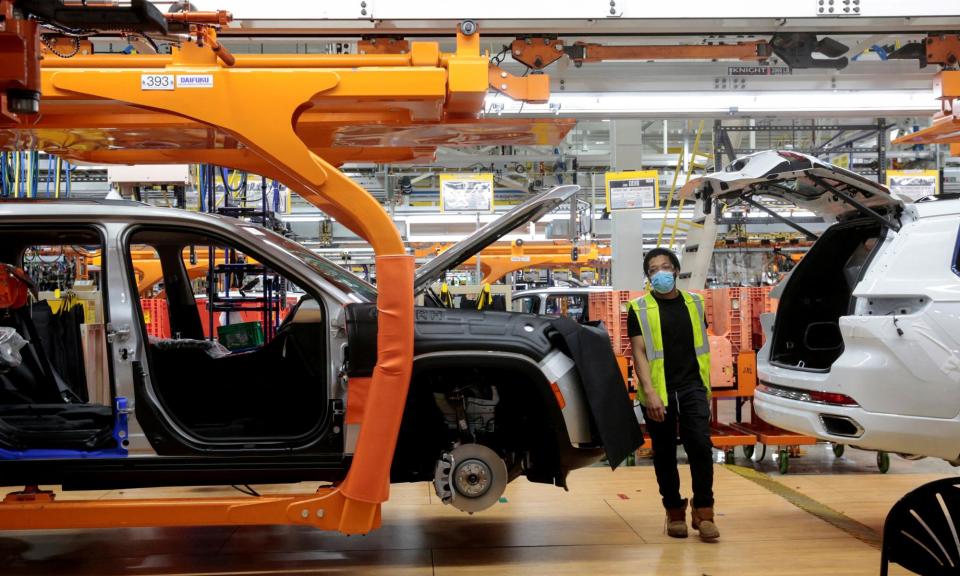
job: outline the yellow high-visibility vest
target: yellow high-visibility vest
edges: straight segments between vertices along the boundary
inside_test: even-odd
[[[628,307],[636,316],[642,329],[647,358],[650,366],[652,386],[666,407],[668,402],[664,364],[664,354],[658,301],[650,292],[644,296],[628,302]],[[703,321],[704,315],[703,299],[700,295],[686,292],[681,290],[680,294],[686,304],[690,317],[693,333],[695,353],[697,358],[700,377],[710,396],[710,357],[709,338]],[[646,398],[641,385],[637,387],[637,394],[641,404],[646,404]]]

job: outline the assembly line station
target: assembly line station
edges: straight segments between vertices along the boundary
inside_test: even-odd
[[[652,4],[636,0],[482,3],[371,0],[351,2],[0,0],[0,486],[0,574],[278,575],[283,574],[951,574],[960,568],[960,235],[960,5],[954,0],[826,0]],[[673,251],[680,263],[675,285],[702,307],[709,358],[709,421],[719,540],[668,537],[643,407],[632,312],[652,290],[643,256],[657,246]],[[692,490],[682,426],[677,444],[682,494]]]

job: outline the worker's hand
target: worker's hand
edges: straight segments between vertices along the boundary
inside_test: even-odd
[[[645,415],[652,420],[658,422],[663,422],[665,418],[665,409],[663,403],[658,394],[657,394],[651,390],[650,393],[646,393],[646,407]]]

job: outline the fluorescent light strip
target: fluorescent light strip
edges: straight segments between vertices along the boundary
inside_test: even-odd
[[[743,115],[759,114],[822,115],[855,113],[863,116],[928,114],[937,111],[939,107],[930,90],[813,90],[809,91],[747,91],[579,93],[554,94],[546,104],[521,103],[499,94],[488,94],[485,101],[485,110],[488,115],[551,115],[583,117],[624,115],[661,117],[674,114],[694,117],[738,114]]]

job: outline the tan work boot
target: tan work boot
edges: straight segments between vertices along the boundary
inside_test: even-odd
[[[666,517],[665,522],[667,534],[671,537],[678,538],[688,538],[688,532],[686,522],[686,516],[687,500],[683,500],[681,508],[670,508],[666,509]]]
[[[718,539],[720,535],[719,531],[714,521],[714,512],[712,507],[707,508],[691,508],[692,526],[694,529],[699,531],[699,535],[702,540],[709,541]]]

